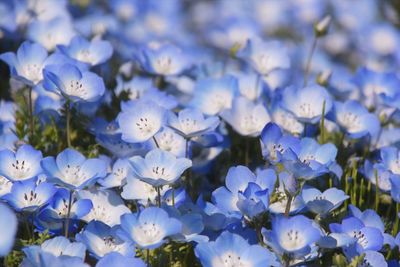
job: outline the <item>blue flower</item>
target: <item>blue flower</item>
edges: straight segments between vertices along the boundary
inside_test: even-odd
[[[263,190],[258,184],[254,183],[249,183],[247,187],[243,192],[239,192],[238,195],[237,207],[246,217],[251,219],[266,211],[269,205],[269,192],[267,188]]]
[[[377,106],[383,101],[395,106],[398,98],[398,89],[400,85],[400,80],[395,73],[383,72],[377,72],[364,67],[358,70],[354,78],[354,82],[360,90],[363,97],[362,100],[364,104],[367,108],[372,108]]]
[[[154,136],[155,134],[159,132],[164,123],[165,117],[165,110],[161,107],[151,101],[141,101],[137,101],[131,102],[131,105],[124,107],[122,111],[118,116],[117,120],[121,130],[122,136],[122,140],[133,143],[143,142],[148,140]]]
[[[240,72],[234,76],[237,77],[238,83],[238,88],[241,96],[243,96],[252,101],[258,101],[256,100],[264,93],[265,89],[264,81],[263,80],[262,81],[260,76],[255,73],[251,72],[248,73],[244,72]]]
[[[292,150],[297,151],[300,145],[300,140],[290,135],[283,135],[282,131],[278,125],[274,123],[268,123],[263,129],[261,133],[261,137],[260,141],[262,150],[262,154],[265,159],[274,164],[280,162],[283,154],[288,148],[292,148]]]
[[[78,257],[82,259],[86,258],[85,257],[86,249],[85,245],[79,242],[71,242],[66,238],[62,236],[58,236],[51,239],[45,241],[40,245],[40,249],[41,251],[53,254],[55,256],[59,256],[63,255],[73,257]],[[28,251],[32,249],[36,248],[36,246],[30,246],[32,247],[25,248],[24,251],[25,253],[29,253]]]
[[[311,252],[312,248],[322,235],[321,231],[313,221],[302,215],[287,218],[281,215],[278,215],[272,219],[272,230],[263,229],[262,233],[264,237],[264,242],[273,248],[276,253],[280,255],[287,255],[295,258],[299,258],[308,254]]]
[[[195,255],[201,261],[202,266],[207,267],[232,266],[251,266],[255,267],[268,266],[281,266],[275,255],[271,252],[259,245],[251,245],[242,237],[236,234],[233,234],[229,232],[224,232],[214,241],[199,243],[195,248]]]
[[[144,153],[144,149],[143,144],[139,143],[129,143],[122,140],[122,134],[97,134],[96,136],[96,140],[99,144],[99,145],[103,147],[107,150],[113,155],[119,158],[126,158],[130,157],[134,155],[142,154]]]
[[[9,180],[3,176],[0,175],[0,198],[4,196],[6,194],[11,192],[11,190],[13,183]]]
[[[85,227],[83,231],[76,235],[76,240],[86,245],[87,249],[95,257],[99,259],[112,252],[117,252],[125,256],[131,257],[135,256],[134,247],[132,243],[121,240],[116,234],[116,229],[109,226],[99,221],[92,221]]]
[[[96,265],[96,267],[107,267],[111,266],[118,267],[125,267],[129,266],[142,267],[146,267],[147,265],[140,258],[128,257],[124,256],[119,253],[115,252],[113,252],[106,255],[102,258],[100,259]]]
[[[263,104],[255,104],[251,101],[244,97],[239,96],[235,98],[232,106],[230,110],[225,110],[220,114],[223,119],[234,128],[235,131],[244,136],[256,136],[260,135],[261,131],[267,123],[271,120],[267,110]]]
[[[369,113],[367,109],[358,102],[353,100],[349,100],[343,103],[337,102],[336,101],[335,106],[336,123],[344,129],[348,134],[350,138],[360,138],[368,134],[372,137],[375,137],[378,133],[380,129],[380,123],[378,118],[375,114]]]
[[[237,81],[234,77],[230,76],[224,76],[220,78],[211,78],[203,79],[198,81],[195,87],[194,94],[193,98],[191,102],[191,106],[195,107],[207,115],[216,115],[225,109],[231,108],[234,97],[238,94],[238,85]]]
[[[325,115],[331,110],[333,104],[332,99],[326,89],[321,86],[317,85],[312,85],[302,88],[297,88],[293,86],[287,87],[283,92],[282,107],[294,114],[298,120],[302,121],[302,122],[315,124],[320,120],[322,115],[324,101],[325,103]]]
[[[122,186],[126,183],[127,179],[133,175],[133,170],[130,163],[128,159],[117,159],[114,163],[110,174],[109,174],[104,178],[97,181],[101,186],[105,188],[120,187]]]
[[[383,166],[394,174],[399,174],[400,176],[400,151],[395,147],[384,147],[380,149],[380,156],[382,161],[381,162]]]
[[[100,159],[87,159],[79,152],[73,149],[67,148],[56,157],[47,157],[42,160],[41,164],[44,171],[49,176],[48,180],[53,182],[59,185],[64,186],[72,190],[81,189],[95,183],[97,179],[105,176],[107,167],[106,162]]]
[[[35,20],[29,24],[27,31],[28,38],[43,45],[48,51],[54,50],[57,45],[65,45],[69,43],[71,39],[75,36],[75,31],[71,20],[64,17],[59,16],[54,18],[45,20]]]
[[[14,244],[14,242],[17,230],[18,223],[17,218],[13,211],[8,207],[4,204],[0,203],[0,225],[1,229],[7,229],[5,232],[4,230],[0,239],[0,256],[2,257],[7,255],[11,250]]]
[[[397,176],[398,175],[393,175],[392,172],[385,167],[382,163],[373,163],[368,160],[365,160],[364,167],[361,171],[364,175],[365,178],[375,186],[377,181],[378,183],[379,190],[381,190],[385,192],[389,192],[391,189],[391,177],[393,176],[393,181]]]
[[[182,174],[186,169],[192,166],[191,160],[184,158],[177,158],[172,154],[168,152],[158,149],[154,149],[146,154],[145,158],[138,156],[132,157],[130,160],[134,171],[137,176],[142,180],[156,187],[162,186],[174,183]]]
[[[26,256],[21,266],[68,266],[79,267],[88,266],[83,263],[86,252],[86,247],[82,243],[76,242],[71,242],[66,238],[62,236],[58,236],[51,239],[44,241],[40,246],[34,245],[24,248],[23,251]]]
[[[193,109],[184,109],[179,112],[177,117],[174,113],[169,113],[168,120],[168,126],[184,137],[186,139],[190,139],[190,138],[206,134],[210,132],[214,131],[219,124],[219,118],[215,116],[211,116],[205,119],[204,116],[199,110]]]
[[[64,220],[68,217],[69,198],[70,192],[64,188],[60,188],[53,197],[49,204],[42,210],[41,215],[46,216],[54,220]],[[88,214],[93,207],[92,202],[88,199],[79,199],[73,198],[71,201],[71,207],[70,211],[69,218],[74,219],[79,219]]]
[[[8,179],[12,181],[19,181],[31,179],[42,173],[42,169],[40,165],[40,161],[42,160],[42,153],[29,145],[21,145],[15,153],[11,151],[6,149],[0,151],[0,175],[4,176]]]
[[[36,247],[29,250],[24,251],[26,256],[20,266],[29,267],[86,267],[90,266],[82,261],[84,260],[78,257],[64,256],[56,256],[51,253],[47,252],[41,250],[40,247]]]
[[[359,255],[366,251],[370,250],[379,251],[382,247],[384,242],[384,238],[381,232],[378,228],[367,226],[359,219],[355,217],[351,217],[343,220],[341,224],[335,223],[330,224],[329,227],[332,233],[338,233],[343,235],[336,235],[337,243],[340,244],[344,244],[345,248],[344,252],[348,255]],[[340,241],[343,239],[348,239],[349,237],[351,238],[350,243]]]
[[[153,87],[149,89],[140,97],[141,100],[146,101],[153,101],[161,107],[166,109],[171,110],[177,107],[179,103],[178,102],[176,97],[175,96],[164,91],[160,91],[160,90],[154,87]],[[120,104],[123,105],[124,103]]]
[[[93,72],[85,71],[81,71],[77,66],[70,64],[63,64],[56,68],[52,66],[43,70],[44,76],[45,77],[44,86],[46,90],[52,91],[61,95],[73,102],[96,102],[102,97],[105,92],[105,86],[102,78]]]
[[[297,178],[292,174],[285,171],[279,173],[279,187],[275,188],[275,191],[271,191],[275,196],[274,201],[270,203],[269,208],[269,212],[276,214],[281,214],[285,213],[286,208],[288,200],[288,194],[294,196],[291,203],[290,208],[289,214],[296,213],[302,210],[305,206],[304,202],[301,195],[297,194],[299,187],[299,182]]]
[[[168,43],[160,44],[162,43],[152,43],[147,46],[143,48],[141,52],[142,54],[137,57],[140,63],[142,68],[149,73],[157,75],[169,76],[170,75],[177,75],[181,73],[190,66],[190,61],[188,56],[178,47],[172,44]]]
[[[26,41],[19,47],[16,54],[12,52],[4,53],[0,55],[0,60],[1,60],[7,63],[10,69],[11,76],[16,78],[20,80],[29,86],[33,86],[37,84],[43,80],[43,76],[42,71],[48,63],[48,54],[45,48],[39,44]]]
[[[370,250],[372,251],[365,251],[364,253],[364,257],[362,261],[362,266],[372,266],[387,267],[388,265],[388,264],[385,259],[384,255],[381,254],[381,253],[374,251]]]
[[[384,244],[388,244],[392,249],[395,245],[395,241],[393,237],[389,234],[385,233],[385,226],[381,218],[374,210],[368,209],[364,211],[363,212],[356,207],[352,205],[349,205],[349,210],[351,215],[361,220],[365,226],[372,227],[373,227],[380,230],[383,236],[384,240]]]
[[[315,188],[304,188],[302,192],[302,197],[308,209],[315,213],[319,215],[324,216],[341,205],[345,200],[349,198],[343,191],[335,188],[330,188],[326,190],[322,193],[322,192]]]
[[[284,130],[292,134],[297,136],[301,135],[304,131],[304,125],[302,122],[298,121],[296,117],[292,113],[281,107],[280,102],[281,101],[276,101],[272,106],[271,111],[270,109],[272,120]]]
[[[57,190],[54,185],[46,182],[42,182],[38,184],[35,180],[25,180],[27,181],[15,182],[13,185],[10,193],[3,196],[3,199],[7,201],[15,210],[20,211],[34,211],[41,207],[49,202]]]
[[[120,233],[125,239],[133,241],[139,247],[147,249],[154,249],[160,247],[165,242],[167,237],[181,233],[182,227],[182,223],[177,219],[169,217],[168,213],[161,208],[149,207],[135,214],[126,214],[121,217],[121,226],[122,230]]]
[[[125,206],[124,202],[121,198],[116,192],[104,189],[105,190],[101,190],[93,189],[89,191],[85,190],[78,191],[77,195],[78,199],[88,199],[93,203],[93,207],[88,214],[81,218],[84,222],[100,221],[112,227],[116,225],[120,224],[120,219],[121,215],[131,212],[129,208]]]
[[[60,45],[58,47],[60,51],[72,58],[82,62],[87,63],[93,66],[103,63],[109,59],[112,55],[113,49],[110,43],[106,41],[99,39],[94,39],[89,42],[84,38],[80,36],[77,36],[73,38],[68,46]]]
[[[170,215],[178,219],[182,223],[182,227],[181,234],[175,235],[173,238],[174,241],[183,243],[187,242],[191,242],[193,241],[197,243],[206,242],[210,239],[206,236],[201,234],[204,229],[203,216],[200,214],[193,211],[189,213],[185,214],[181,214],[177,211],[173,211],[179,214],[174,214]]]
[[[165,127],[162,131],[158,132],[155,136],[155,138],[157,141],[159,148],[165,151],[167,151],[173,154],[177,157],[185,157],[186,155],[186,142],[185,138],[180,135],[173,130],[167,127]],[[152,148],[156,148],[156,144],[152,143]]]
[[[138,177],[134,176],[127,179],[127,183],[123,186],[123,190],[121,194],[121,198],[128,200],[136,200],[140,205],[146,206],[151,203],[155,205],[158,197],[158,194],[155,187],[148,183],[141,180]],[[170,186],[165,186],[160,189],[161,196],[165,197],[165,193],[169,190]]]
[[[233,217],[241,217],[240,208],[247,212],[241,204],[237,205],[241,194],[242,201],[252,194],[259,194],[260,198],[262,196],[267,198],[268,192],[272,192],[273,190],[276,179],[276,175],[273,170],[269,170],[261,172],[256,176],[245,166],[238,166],[229,168],[225,181],[226,187],[217,188],[212,194],[212,201],[226,216]],[[258,204],[262,208],[266,208],[268,205],[267,200],[264,200]],[[251,182],[258,186],[251,186],[245,194],[245,192]],[[259,202],[259,198],[258,200],[255,202]]]
[[[303,138],[300,142],[300,148],[296,151],[291,149],[287,149],[284,155],[284,161],[283,163],[287,169],[293,173],[296,177],[308,180],[319,176],[329,172],[329,166],[334,163],[337,153],[337,149],[332,143],[327,143],[322,145],[318,144],[318,142],[311,138]]]
[[[264,42],[263,40],[256,38],[247,41],[246,47],[238,53],[238,57],[242,58],[257,72],[261,75],[268,75],[272,71],[278,69],[286,69],[290,67],[290,59],[287,51],[280,42],[274,41]]]

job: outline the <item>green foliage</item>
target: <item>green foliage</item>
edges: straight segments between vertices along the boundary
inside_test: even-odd
[[[26,240],[24,239],[18,239],[16,240],[15,249],[8,254],[4,259],[3,263],[5,267],[18,267],[21,263],[23,259],[24,255],[22,251],[22,248],[27,246],[36,245],[40,245],[46,241],[47,240],[51,238],[50,234],[49,234],[47,229],[43,232],[38,234],[36,238],[31,238]]]

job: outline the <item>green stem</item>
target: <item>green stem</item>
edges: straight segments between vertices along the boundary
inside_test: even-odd
[[[25,219],[25,223],[27,234],[30,239],[33,239],[33,235],[30,228],[29,214],[27,212],[25,216],[24,215]]]
[[[352,169],[351,176],[353,179],[353,185],[351,197],[351,201],[353,205],[356,205],[357,197],[357,188],[358,190],[357,179],[358,171],[357,167],[357,163],[358,162],[354,161]]]
[[[291,204],[293,197],[290,195],[287,196],[287,201],[284,215],[286,216],[284,217],[289,217],[290,209],[291,208]]]
[[[379,189],[378,178],[378,174],[377,170],[374,171],[375,175],[375,181],[376,185],[374,186],[376,187],[375,190],[375,211],[378,212],[379,202]]]
[[[34,134],[34,126],[33,109],[33,105],[32,92],[33,90],[31,86],[28,91],[28,97],[29,119],[29,124],[30,136],[30,140],[31,142]]]
[[[146,249],[146,260],[147,266],[150,266],[150,263],[149,265],[150,261],[150,254],[149,249]]]
[[[364,190],[365,188],[364,183],[364,179],[361,179],[360,190],[360,192],[358,204],[361,209],[361,205],[362,206],[364,201],[363,201],[365,190]]]
[[[68,99],[66,102],[66,127],[67,145],[68,147],[72,147],[71,142],[71,138],[70,133],[71,129],[70,122],[71,118],[70,103]]]
[[[392,231],[392,235],[395,237],[397,235],[399,227],[399,220],[400,204],[398,203],[396,203],[396,208],[395,221],[394,226]]]
[[[156,187],[158,198],[158,207],[161,207],[161,193],[160,186],[158,186]]]
[[[318,38],[319,37],[315,36],[314,37],[311,49],[307,59],[306,67],[304,77],[304,82],[303,86],[306,87],[308,82],[308,78],[311,66],[312,58],[317,45]]]
[[[68,238],[69,234],[69,229],[70,217],[72,202],[73,194],[73,190],[70,190],[70,192],[68,206],[67,216],[65,226],[65,237]]]
[[[371,201],[371,190],[372,186],[371,181],[368,181],[367,190],[367,204],[370,205]]]

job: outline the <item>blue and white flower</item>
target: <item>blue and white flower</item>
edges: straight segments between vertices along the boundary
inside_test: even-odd
[[[121,237],[132,241],[139,247],[147,249],[154,249],[159,247],[166,242],[166,238],[181,233],[182,227],[182,223],[178,220],[169,216],[167,212],[160,208],[153,207],[149,207],[136,214],[126,214],[121,217],[121,226],[122,230],[120,233]]]
[[[48,68],[43,71],[45,79],[44,85],[45,89],[52,91],[61,95],[73,102],[96,102],[105,94],[105,88],[103,79],[95,73],[87,71],[82,71],[74,65],[70,64],[64,64],[57,68],[51,67]]]
[[[331,110],[333,104],[332,99],[330,95],[324,87],[317,85],[311,85],[303,88],[297,88],[293,86],[288,87],[284,90],[283,94],[282,103],[282,107],[289,111],[296,116],[297,119],[303,122],[315,124],[321,119],[324,105],[325,105],[325,115]]]
[[[3,199],[7,201],[15,210],[20,211],[26,211],[30,212],[34,211],[48,203],[56,192],[57,190],[53,184],[45,182],[38,183],[33,180],[25,180],[27,181],[15,182],[13,185],[10,193],[3,196]]]
[[[1,203],[0,206],[0,225],[1,229],[7,229],[7,231],[4,231],[0,239],[0,256],[2,257],[8,255],[8,254],[11,250],[14,244],[15,238],[17,232],[18,224],[17,218],[13,211],[6,205]]]
[[[223,119],[229,124],[240,134],[244,136],[258,136],[261,132],[264,127],[271,119],[267,110],[263,104],[255,104],[246,98],[244,97],[236,97],[230,110],[225,110],[220,114]]]
[[[138,178],[154,186],[154,187],[158,187],[171,184],[178,180],[185,170],[192,166],[192,161],[188,159],[184,158],[177,158],[172,154],[168,152],[158,149],[153,149],[143,158],[139,156],[132,157],[130,160],[134,171]]]
[[[33,86],[37,84],[43,80],[43,75],[42,71],[49,62],[48,58],[48,54],[45,48],[39,44],[26,41],[27,42],[22,43],[18,50],[16,54],[12,52],[7,52],[0,55],[0,60],[1,60],[7,63],[10,69],[11,76],[21,81],[29,86]]]
[[[268,75],[272,71],[278,69],[286,69],[290,67],[290,59],[287,51],[282,44],[277,41],[273,41],[265,42],[256,38],[247,41],[245,48],[238,54],[238,57],[242,58],[256,71],[261,75]]]
[[[107,41],[102,40],[97,38],[94,39],[89,42],[85,38],[78,36],[73,38],[68,46],[60,45],[58,47],[60,51],[72,58],[85,63],[89,64],[93,66],[103,63],[109,59],[112,55],[113,51],[111,44]]]
[[[254,267],[269,266],[282,266],[273,253],[259,245],[251,245],[241,236],[226,231],[219,235],[218,238],[214,241],[199,243],[195,248],[195,255],[201,261],[202,266],[209,267],[232,266],[250,266]]]
[[[79,199],[88,199],[93,203],[93,207],[88,214],[81,218],[84,222],[100,221],[112,227],[116,225],[120,224],[120,218],[122,214],[130,213],[130,209],[126,206],[123,201],[118,194],[113,191],[107,190],[102,190],[100,191],[94,189],[90,191],[84,190],[78,191],[77,195]]]
[[[2,175],[11,181],[21,181],[31,179],[36,177],[42,173],[42,169],[40,165],[40,161],[42,160],[42,152],[33,148],[32,146],[28,145],[23,145],[18,148],[16,152],[11,151],[7,149],[0,151],[0,175]]]
[[[319,215],[324,216],[333,210],[339,207],[345,200],[349,198],[343,191],[335,188],[330,188],[322,192],[315,188],[304,188],[302,191],[302,197],[308,209],[313,212]]]
[[[140,101],[131,102],[131,105],[125,107],[122,111],[118,116],[117,120],[121,130],[122,135],[122,139],[127,142],[135,143],[147,141],[159,132],[164,123],[165,119],[165,110],[153,102],[149,101],[142,101],[138,100]]]
[[[95,183],[97,179],[105,176],[106,174],[107,165],[105,161],[100,159],[86,159],[82,154],[75,150],[68,148],[59,154],[56,158],[52,157],[47,157],[42,160],[41,165],[44,171],[49,176],[48,180],[53,182],[59,185],[64,186],[72,190],[81,189]]]
[[[279,215],[272,219],[272,230],[263,229],[262,233],[264,237],[264,242],[273,248],[276,253],[280,255],[286,255],[294,259],[302,257],[310,253],[313,245],[321,238],[322,234],[320,229],[313,221],[302,215],[299,215],[289,218]]]
[[[76,240],[86,245],[89,252],[97,258],[100,259],[106,255],[113,252],[117,252],[125,256],[134,257],[134,248],[132,243],[121,240],[116,234],[115,228],[111,228],[111,227],[99,221],[92,221],[85,227],[83,231],[76,235]]]
[[[355,100],[350,100],[343,103],[337,102],[335,103],[335,107],[336,123],[344,129],[348,134],[349,138],[360,138],[364,136],[369,134],[371,137],[375,137],[379,132],[380,128],[380,122],[378,118],[375,114],[369,113],[367,109]]]
[[[176,115],[173,113],[169,113],[168,120],[168,126],[184,137],[185,139],[189,139],[193,137],[199,136],[214,131],[219,124],[219,118],[215,116],[211,116],[206,119],[203,114],[198,110],[194,109],[185,109],[181,111]]]

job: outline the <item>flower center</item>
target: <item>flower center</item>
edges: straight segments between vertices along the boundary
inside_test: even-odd
[[[157,73],[164,74],[168,74],[170,71],[172,67],[172,60],[170,57],[166,56],[161,56],[163,57],[160,57],[155,60],[154,69],[155,69]]]
[[[76,80],[71,80],[69,86],[66,86],[66,93],[69,95],[81,97],[85,97],[87,95],[87,91],[86,90],[83,86],[83,85],[80,81]]]
[[[31,169],[30,164],[24,160],[16,160],[15,162],[11,164],[13,168],[13,177],[17,179],[23,179],[29,177]]]
[[[363,232],[359,231],[353,231],[351,235],[352,235],[353,238],[357,239],[357,242],[364,248],[368,245],[368,241],[366,237]]]
[[[35,84],[42,80],[43,76],[42,75],[42,66],[38,64],[34,63],[33,64],[29,64],[23,65],[22,69],[23,75],[24,76]]]
[[[147,221],[132,230],[134,235],[140,242],[141,244],[145,245],[149,244],[153,244],[160,241],[163,237],[164,233],[160,227],[156,224],[152,222],[147,222]]]
[[[301,249],[305,245],[304,242],[302,235],[301,236],[297,230],[290,229],[290,230],[285,233],[282,237],[282,247],[287,250],[290,251]]]

